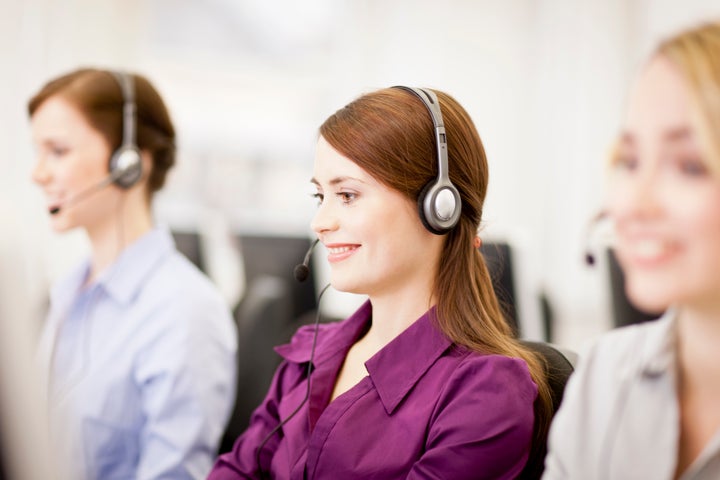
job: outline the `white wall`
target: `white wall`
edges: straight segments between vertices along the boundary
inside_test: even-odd
[[[14,206],[46,267],[40,275],[47,281],[76,260],[86,247],[80,234],[58,238],[48,232],[40,196],[28,182],[32,157],[25,114],[25,100],[49,77],[83,64],[131,68],[145,72],[165,96],[178,127],[180,158],[166,191],[158,199],[157,218],[179,228],[192,228],[208,209],[224,213],[235,230],[305,234],[314,209],[309,184],[316,128],[327,115],[364,91],[396,84],[437,87],[454,95],[469,110],[487,147],[492,177],[485,212],[486,238],[508,237],[519,247],[523,314],[530,322],[538,317],[535,295],[544,290],[551,300],[558,325],[558,342],[574,348],[610,326],[604,266],[591,270],[582,263],[588,219],[602,206],[603,162],[620,120],[627,87],[642,58],[658,36],[702,18],[720,17],[720,8],[711,0],[677,2],[669,0],[450,0],[440,3],[427,0],[320,0],[263,2],[259,0],[104,0],[24,0],[3,8],[0,29],[5,76],[0,77],[2,166],[0,186],[5,203]]]

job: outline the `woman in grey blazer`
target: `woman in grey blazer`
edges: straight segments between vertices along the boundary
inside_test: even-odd
[[[709,23],[683,32],[661,43],[647,62],[632,92],[626,118],[610,168],[608,211],[616,229],[616,251],[625,274],[627,295],[639,308],[667,313],[659,320],[610,332],[582,359],[568,385],[563,404],[552,425],[544,479],[658,479],[707,480],[720,478],[720,23]]]

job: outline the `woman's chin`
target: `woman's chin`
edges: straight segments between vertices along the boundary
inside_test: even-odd
[[[347,279],[339,278],[335,277],[331,277],[330,284],[334,290],[342,293],[357,294],[364,294],[361,288],[360,289],[356,282],[350,281]]]
[[[667,295],[663,295],[662,292],[658,292],[657,289],[643,288],[633,285],[630,281],[626,286],[626,294],[630,302],[634,307],[643,312],[650,315],[661,315],[673,302],[669,299]]]

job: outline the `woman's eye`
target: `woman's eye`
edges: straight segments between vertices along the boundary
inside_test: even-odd
[[[698,158],[687,158],[683,159],[678,159],[678,167],[682,173],[691,176],[704,176],[707,172],[707,168],[703,162]]]
[[[337,194],[340,198],[344,204],[348,204],[352,202],[357,196],[355,193],[349,192],[338,192]]]
[[[322,193],[313,193],[315,194],[311,194],[311,197],[316,199],[319,206],[322,203],[324,197]]]
[[[56,147],[54,146],[49,149],[51,156],[56,157],[61,157],[65,155],[68,151],[68,148],[64,147]]]
[[[638,161],[636,157],[632,155],[626,154],[620,154],[616,159],[614,163],[615,167],[618,168],[629,171],[635,171],[638,167]]]

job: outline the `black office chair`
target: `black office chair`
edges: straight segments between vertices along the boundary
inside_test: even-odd
[[[483,242],[480,249],[489,272],[495,292],[503,312],[514,333],[517,335],[521,334],[517,317],[516,300],[515,279],[511,245],[506,242],[499,241],[495,242]]]
[[[650,312],[643,311],[634,306],[628,298],[625,292],[625,278],[621,267],[613,249],[609,248],[606,251],[610,281],[611,299],[613,319],[613,327],[619,327],[651,321],[660,317],[663,313],[662,311]]]
[[[574,364],[578,357],[572,352],[560,348],[549,343],[524,340],[520,340],[521,344],[537,354],[544,360],[545,370],[549,385],[552,399],[553,415],[556,413],[562,402],[565,386],[574,369]],[[547,451],[547,438],[543,438],[540,445],[534,445],[527,463],[520,477],[522,479],[540,479],[544,470],[544,462]]]
[[[236,438],[247,428],[252,412],[263,400],[271,383],[274,371],[281,362],[281,357],[274,351],[273,347],[287,342],[301,325],[314,321],[316,305],[314,281],[312,270],[306,282],[300,283],[293,278],[293,268],[301,262],[311,243],[310,239],[303,237],[280,237],[243,235],[240,240],[243,250],[247,287],[244,297],[235,310],[234,315],[238,328],[237,394],[232,413],[219,447],[219,453],[230,451]]]

